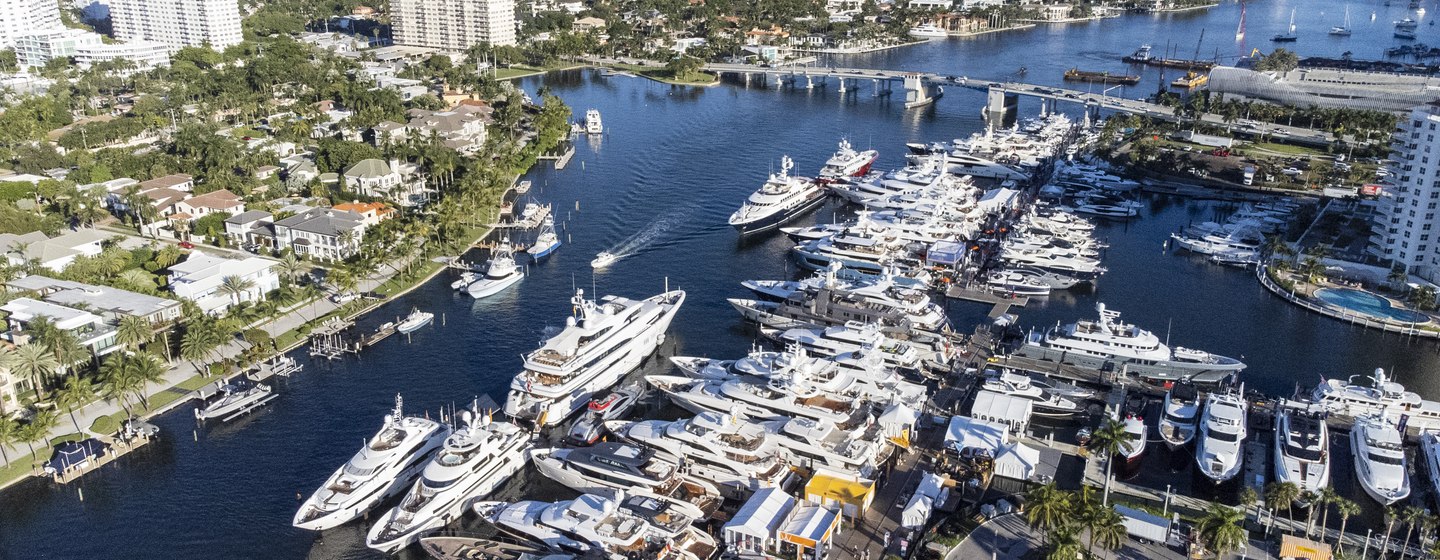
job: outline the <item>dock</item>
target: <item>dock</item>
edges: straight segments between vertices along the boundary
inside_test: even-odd
[[[98,441],[108,447],[105,453],[94,459],[88,460],[61,471],[43,473],[59,484],[68,484],[83,476],[117,460],[121,457],[146,445],[154,439],[159,430],[155,426],[139,420],[131,420],[126,423],[126,427],[114,435],[97,437]],[[133,426],[139,429],[129,429]]]
[[[489,227],[497,229],[533,229],[540,226],[546,218],[551,214],[553,207],[549,204],[536,204],[540,210],[529,216],[522,216],[518,219],[506,222],[495,223],[489,224]]]
[[[560,150],[556,152],[543,154],[537,156],[537,160],[549,160],[554,162],[554,169],[559,170],[563,170],[573,157],[576,150],[573,142],[568,141],[563,143]]]
[[[994,293],[990,291],[966,286],[952,285],[945,290],[946,298],[995,305],[988,315],[991,320],[998,319],[1007,313],[1011,307],[1025,307],[1029,301],[1029,296],[1013,296]]]
[[[272,359],[256,365],[246,376],[252,380],[259,382],[276,376],[287,377],[300,371],[302,367],[294,358],[287,355],[279,355]]]

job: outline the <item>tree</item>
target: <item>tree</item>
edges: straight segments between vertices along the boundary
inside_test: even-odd
[[[94,385],[88,378],[77,376],[69,376],[62,387],[55,395],[56,404],[67,410],[77,431],[84,433],[75,416],[75,410],[89,402],[97,396],[97,391]]]
[[[16,347],[13,351],[15,358],[13,372],[19,376],[31,379],[35,386],[38,399],[44,400],[44,385],[59,367],[58,363],[51,352],[42,345],[33,342]]]
[[[180,357],[194,364],[207,358],[211,352],[223,342],[223,335],[214,327],[213,322],[206,320],[197,320],[188,324],[180,342]],[[196,366],[197,371],[201,371],[198,365]]]
[[[36,412],[30,419],[28,423],[22,426],[19,436],[30,448],[32,460],[37,453],[33,444],[38,441],[48,441],[49,432],[58,424],[58,418],[53,410],[45,409]]]
[[[1242,526],[1245,517],[1242,511],[1216,503],[1210,505],[1197,525],[1202,540],[1206,546],[1220,556],[1237,549],[1247,540],[1247,535]]]
[[[1094,454],[1103,455],[1105,462],[1105,490],[1108,495],[1114,459],[1116,455],[1120,453],[1123,444],[1129,440],[1129,435],[1125,430],[1124,422],[1114,418],[1107,418],[1102,423],[1092,434],[1088,447]]]
[[[1355,502],[1343,497],[1339,497],[1334,501],[1336,508],[1337,514],[1341,516],[1342,522],[1339,535],[1336,541],[1337,548],[1343,549],[1343,541],[1349,518],[1360,513],[1360,506]]]
[[[1048,545],[1048,551],[1045,556],[1045,560],[1073,560],[1079,557],[1083,551],[1075,529],[1069,526],[1060,526],[1049,534]]]
[[[294,284],[296,280],[304,273],[306,265],[294,253],[288,252],[280,259],[278,266],[278,271],[288,284]]]
[[[1407,527],[1402,550],[1408,549],[1411,537],[1417,525],[1423,523],[1427,515],[1427,511],[1422,508],[1413,505],[1409,505],[1399,512],[1399,520],[1405,523]],[[1405,555],[1402,551],[1401,557]]]
[[[154,332],[148,320],[143,317],[131,315],[122,316],[117,327],[117,341],[132,351],[138,350],[142,345],[150,343],[153,339]]]
[[[1293,511],[1293,503],[1301,498],[1301,491],[1298,485],[1292,482],[1273,482],[1265,487],[1265,499],[1271,510],[1272,514],[1283,505],[1288,517]]]
[[[1341,497],[1333,488],[1327,486],[1322,488],[1318,496],[1316,507],[1322,508],[1320,527],[1321,532],[1320,538],[1323,543],[1326,528],[1328,525],[1328,517],[1331,504],[1335,504]],[[1309,533],[1307,529],[1307,538]]]
[[[1434,288],[1428,285],[1424,285],[1412,291],[1408,299],[1408,303],[1416,309],[1428,311],[1436,308],[1436,292]]]
[[[1386,528],[1384,532],[1383,543],[1380,553],[1380,558],[1383,559],[1386,557],[1390,547],[1390,539],[1395,523],[1400,519],[1400,510],[1395,506],[1391,505],[1384,508],[1384,517],[1386,521]]]
[[[125,368],[127,375],[135,378],[137,386],[134,391],[144,407],[149,410],[148,397],[145,390],[150,383],[162,381],[166,370],[163,360],[147,352],[141,352],[126,360]]]
[[[1032,527],[1047,535],[1052,531],[1067,524],[1071,511],[1069,494],[1061,490],[1053,483],[1035,488],[1026,493],[1026,508],[1025,512],[1026,520]]]
[[[1113,551],[1119,549],[1124,543],[1128,535],[1124,522],[1124,517],[1111,506],[1091,505],[1089,514],[1085,516],[1085,525],[1089,532],[1089,545],[1086,556],[1094,557],[1093,551],[1094,545],[1098,543],[1102,549]]]
[[[168,268],[179,262],[184,253],[179,247],[167,244],[155,253],[155,263],[160,268]]]
[[[8,415],[0,414],[0,455],[8,465],[9,461],[8,454],[4,452],[6,448],[19,442],[22,426]]]
[[[223,276],[219,289],[221,291],[231,296],[233,303],[237,305],[241,302],[241,297],[248,295],[250,290],[254,289],[255,285],[255,281],[235,275]]]

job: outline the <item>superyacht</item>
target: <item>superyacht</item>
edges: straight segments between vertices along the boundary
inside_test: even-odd
[[[1243,442],[1247,435],[1247,404],[1241,395],[1235,392],[1214,392],[1207,395],[1198,430],[1195,459],[1199,472],[1216,484],[1222,484],[1234,479],[1240,472],[1244,457]]]
[[[863,176],[868,173],[871,167],[878,157],[878,151],[874,150],[856,151],[847,139],[841,139],[837,152],[827,160],[818,175],[823,180]]]
[[[1303,407],[1288,405],[1281,405],[1276,423],[1274,449],[1274,473],[1276,482],[1295,484],[1303,493],[1318,495],[1322,489],[1328,487],[1330,478],[1329,457],[1329,432],[1323,412],[1314,406]]]
[[[1363,416],[1355,419],[1350,435],[1355,473],[1366,493],[1383,506],[1388,506],[1409,497],[1410,487],[1407,463],[1403,447],[1403,438],[1396,426],[1384,414]]]
[[[642,557],[660,560],[706,560],[717,548],[713,538],[690,524],[703,519],[698,509],[645,496],[627,495],[622,490],[583,494],[575,499],[556,502],[522,501],[513,503],[499,502],[478,502],[472,507],[480,517],[507,533],[527,542],[533,542],[557,554],[604,558]]]
[[[713,482],[729,495],[743,496],[764,487],[785,487],[792,474],[780,457],[778,448],[761,425],[735,415],[706,411],[691,418],[672,421],[653,420],[633,421],[615,420],[606,423],[606,428],[622,440],[655,449],[658,454],[677,463],[683,462],[691,475]]]
[[[712,484],[688,476],[680,464],[657,456],[653,449],[626,443],[602,442],[589,447],[569,449],[541,448],[529,450],[530,458],[543,475],[579,492],[593,493],[616,489],[632,494],[653,495],[670,502],[694,504],[708,516],[718,508],[721,499],[718,489]]]
[[[793,161],[786,155],[782,160],[781,169],[778,174],[772,174],[762,187],[750,195],[744,205],[729,217],[729,224],[743,234],[756,233],[773,229],[819,207],[826,200],[826,190],[810,178],[789,176],[789,172],[793,167]]]
[[[1199,383],[1218,383],[1238,374],[1246,365],[1235,359],[1181,347],[1170,348],[1151,332],[1120,321],[1119,312],[1108,310],[1101,302],[1097,307],[1099,320],[1083,320],[1067,325],[1054,327],[1042,333],[1032,332],[1015,353],[1019,355],[1093,369],[1122,371],[1147,379],[1165,381],[1189,380]]]

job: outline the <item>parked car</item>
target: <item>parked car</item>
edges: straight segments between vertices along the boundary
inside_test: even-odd
[[[194,249],[195,245],[188,241],[182,241],[178,243],[178,246],[184,249]]]

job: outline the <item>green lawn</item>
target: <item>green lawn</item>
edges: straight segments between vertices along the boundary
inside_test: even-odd
[[[619,63],[606,65],[613,68],[633,73],[660,82],[679,85],[712,85],[720,82],[717,76],[701,72],[696,72],[689,75],[677,78],[663,67],[643,66]]]

